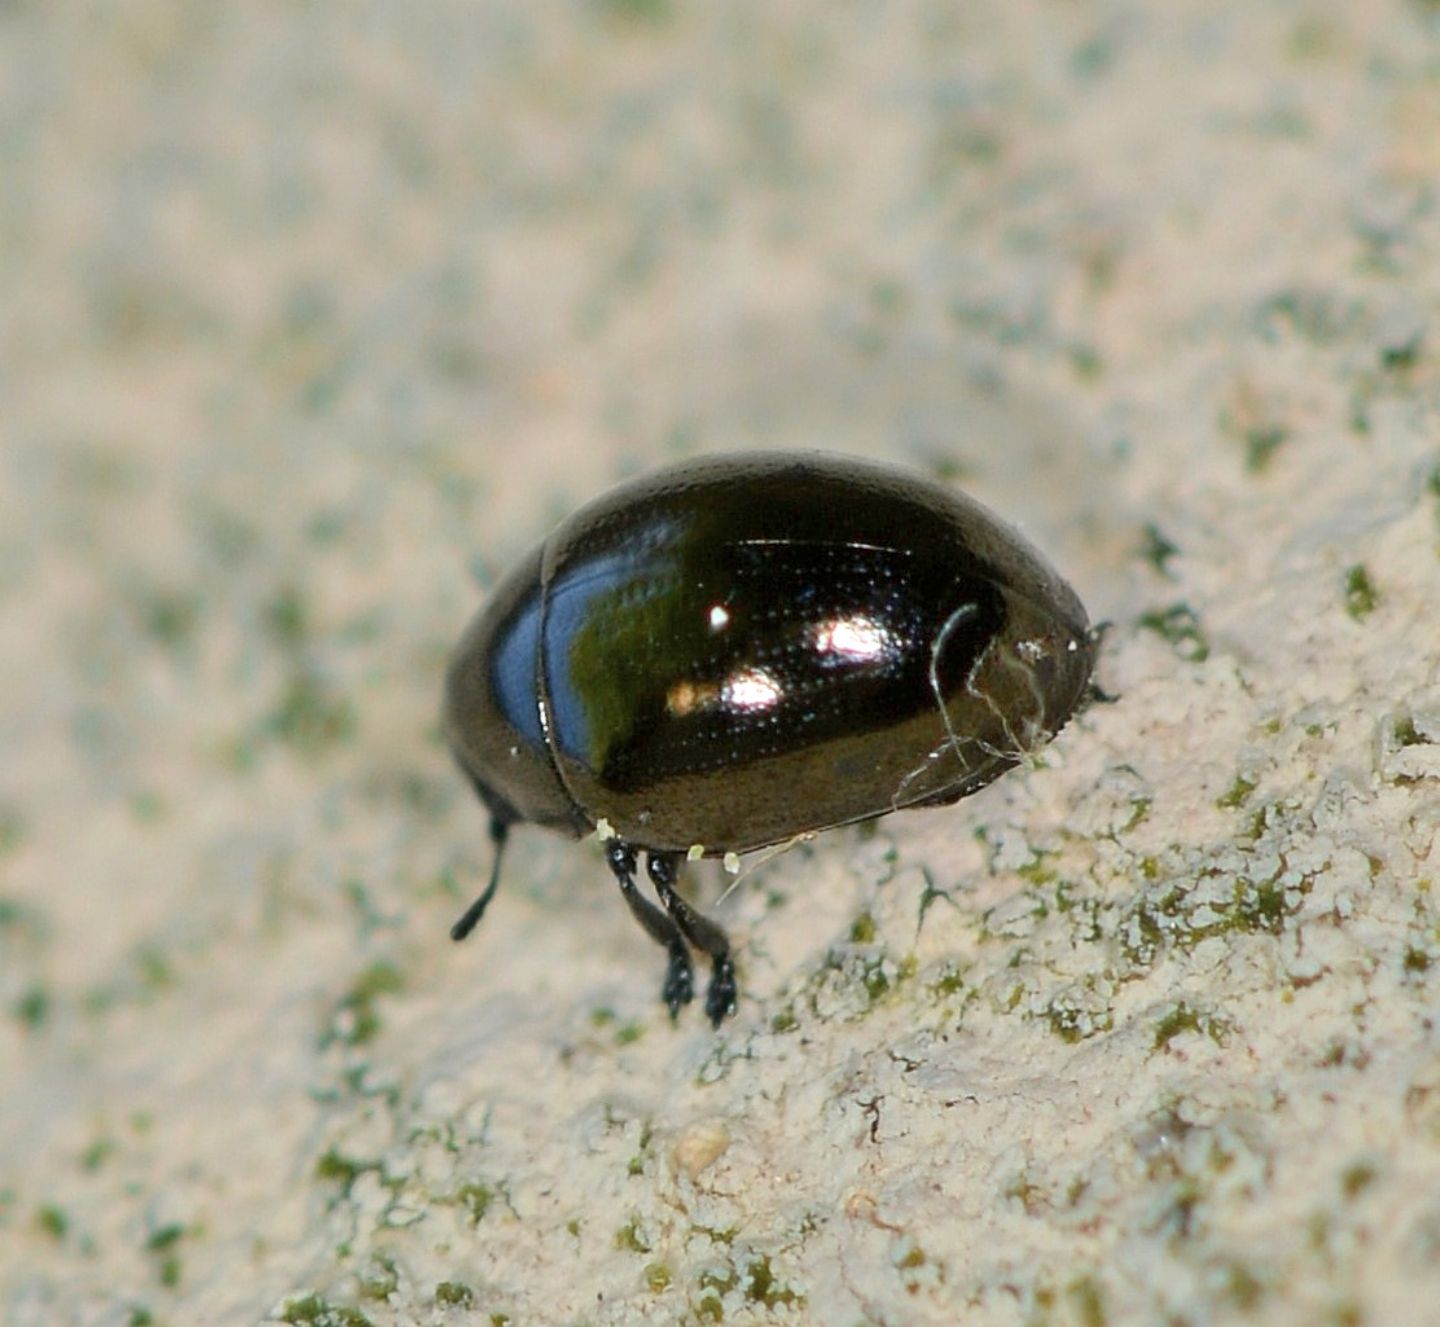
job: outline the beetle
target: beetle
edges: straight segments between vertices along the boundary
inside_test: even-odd
[[[489,814],[494,856],[488,884],[450,932],[457,942],[470,934],[494,896],[510,828],[528,822],[579,838],[599,829],[609,869],[637,922],[669,955],[662,996],[673,1017],[694,995],[691,947],[712,960],[705,1010],[716,1027],[737,1005],[736,973],[727,934],[676,892],[682,858],[739,854],[904,808],[948,805],[984,786],[1049,740],[1067,722],[1088,688],[1098,640],[1074,591],[1021,536],[972,499],[913,472],[829,453],[727,453],[687,461],[622,484],[570,516],[503,579],[464,633],[445,675],[444,727],[453,755]],[[641,851],[659,906],[635,884]]]

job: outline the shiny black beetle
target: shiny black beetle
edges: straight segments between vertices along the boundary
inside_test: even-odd
[[[637,921],[670,955],[662,996],[673,1014],[694,995],[689,945],[713,960],[705,1010],[716,1025],[735,1009],[736,983],[728,940],[720,927],[694,910],[674,888],[681,858],[741,853],[902,808],[948,804],[977,790],[1053,737],[1087,691],[1096,645],[1084,610],[1073,591],[1024,540],[973,500],[905,471],[823,453],[761,453],[703,457],[624,484],[572,515],[506,577],[464,634],[448,670],[444,718],[454,755],[489,812],[496,857],[488,886],[451,931],[457,941],[472,931],[494,894],[509,826],[528,821],[578,837],[600,829],[609,867]],[[640,895],[634,879],[640,849],[662,908]]]

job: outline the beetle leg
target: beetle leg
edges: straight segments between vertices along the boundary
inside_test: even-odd
[[[712,958],[712,974],[706,997],[706,1013],[716,1027],[735,1011],[737,995],[736,977],[728,939],[722,928],[689,905],[675,890],[680,853],[649,853],[646,867],[661,902],[685,939]]]
[[[493,816],[490,823],[490,836],[494,846],[491,876],[485,889],[451,928],[450,934],[453,941],[463,941],[479,922],[497,890],[502,859],[509,832],[509,821]]]
[[[606,863],[619,884],[622,895],[633,916],[651,938],[668,949],[669,958],[665,980],[662,989],[662,997],[673,1019],[681,1007],[693,1000],[693,971],[689,952],[676,921],[656,907],[637,890],[634,879],[637,862],[635,848],[619,839],[610,839],[605,849]]]

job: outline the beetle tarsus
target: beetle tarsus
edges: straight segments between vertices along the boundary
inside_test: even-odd
[[[485,889],[454,924],[449,932],[454,942],[463,941],[481,920],[498,887],[501,863],[509,831],[509,822],[493,816],[490,825],[490,835],[494,847],[491,876]]]
[[[629,843],[613,838],[606,844],[605,853],[607,865],[619,884],[622,895],[632,915],[651,938],[666,948],[669,955],[666,975],[662,989],[662,997],[673,1018],[677,1016],[680,1008],[692,1000],[694,992],[692,964],[689,951],[677,922],[638,892],[634,879],[637,863],[637,853]]]
[[[662,997],[669,1011],[672,1020],[676,1019],[681,1008],[692,1001],[694,997],[693,969],[688,949],[682,943],[670,950],[666,976],[662,989]]]
[[[721,927],[691,907],[675,890],[680,860],[679,853],[649,853],[647,860],[647,870],[661,903],[685,940],[712,958],[712,974],[706,997],[706,1011],[713,1025],[717,1026],[735,1011],[737,994],[735,971],[728,938]]]
[[[737,1000],[737,982],[733,960],[728,953],[714,959],[711,978],[706,997],[706,1012],[713,1026],[718,1028],[723,1021],[735,1012]]]

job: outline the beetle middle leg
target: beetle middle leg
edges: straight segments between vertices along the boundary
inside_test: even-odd
[[[620,839],[611,839],[605,846],[606,863],[619,884],[622,895],[632,915],[651,938],[666,947],[669,957],[666,975],[662,989],[662,997],[673,1018],[677,1016],[679,1009],[693,999],[693,970],[689,951],[678,923],[637,891],[634,878],[637,864],[636,850]]]
[[[712,974],[706,997],[706,1013],[715,1027],[735,1011],[737,996],[736,976],[728,938],[721,927],[692,908],[675,890],[680,858],[679,853],[649,853],[647,860],[648,872],[660,900],[685,939],[712,958]]]

